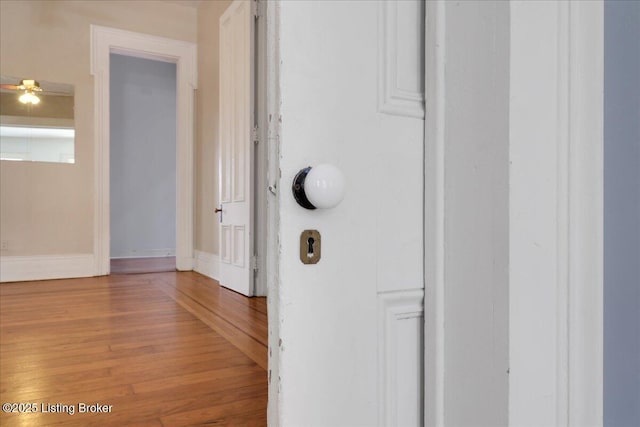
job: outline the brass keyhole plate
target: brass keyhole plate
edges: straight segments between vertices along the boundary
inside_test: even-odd
[[[316,230],[304,230],[300,236],[300,259],[303,264],[314,264],[318,263],[321,257],[321,238],[320,233]]]

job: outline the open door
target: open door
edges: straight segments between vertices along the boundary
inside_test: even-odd
[[[254,34],[255,22],[252,10],[252,2],[247,0],[235,0],[220,18],[220,162],[219,166],[220,180],[220,207],[218,212],[220,221],[220,284],[239,293],[249,296],[253,295],[253,270],[250,257],[253,253],[253,219],[252,198],[253,173],[252,138],[254,123],[254,98],[253,94],[254,54]]]
[[[254,276],[251,259],[253,252],[253,211],[252,207],[253,195],[253,169],[254,87],[254,37],[255,21],[251,0],[235,0],[220,18],[220,144],[219,161],[220,207],[218,211],[220,223],[220,281],[221,285],[248,296],[252,296]]]
[[[424,0],[382,1],[278,1],[275,18],[267,12],[268,22],[277,21],[277,110],[268,112],[277,118],[277,170],[277,217],[275,254],[278,258],[270,296],[274,332],[270,341],[271,361],[278,371],[272,375],[270,401],[277,402],[277,418],[271,417],[270,424],[284,426],[423,426],[423,269],[424,83]],[[309,210],[297,204],[291,190],[294,178],[303,167],[331,164],[343,172],[347,188],[342,202],[333,208]],[[301,261],[301,234],[313,229],[321,235],[321,259],[314,265]]]

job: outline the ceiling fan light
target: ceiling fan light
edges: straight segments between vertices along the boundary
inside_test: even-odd
[[[26,92],[19,97],[19,101],[24,104],[31,104],[35,105],[39,103],[40,101],[39,97],[36,96],[36,95],[29,91],[24,91]]]

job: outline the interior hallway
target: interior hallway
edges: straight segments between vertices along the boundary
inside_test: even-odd
[[[4,426],[25,425],[133,425],[156,426],[207,425],[266,425],[267,385],[267,322],[265,298],[247,298],[219,286],[215,281],[192,271],[133,275],[116,275],[93,278],[15,283],[3,283],[0,287],[0,401],[37,403],[37,413],[1,413],[0,423]],[[80,414],[77,407],[80,402],[90,404],[113,405],[110,413]],[[76,413],[43,413],[41,403],[73,405]]]

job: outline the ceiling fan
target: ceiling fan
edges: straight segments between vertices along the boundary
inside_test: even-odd
[[[33,92],[41,92],[42,89],[37,81],[30,79],[22,79],[19,85],[5,84],[1,84],[0,89],[15,90],[25,91],[19,98],[19,101],[24,104],[31,104],[35,105],[39,103],[41,99]]]
[[[0,84],[0,89],[15,90],[23,90],[42,91],[40,84],[36,81],[32,79],[22,79],[18,85],[10,84]]]
[[[24,104],[31,104],[35,105],[39,103],[41,99],[35,94],[42,92],[43,95],[59,95],[68,96],[70,93],[62,92],[55,92],[48,90],[44,90],[36,80],[30,79],[21,79],[18,85],[5,83],[0,84],[0,90],[9,91],[25,91],[19,98],[19,101]]]

